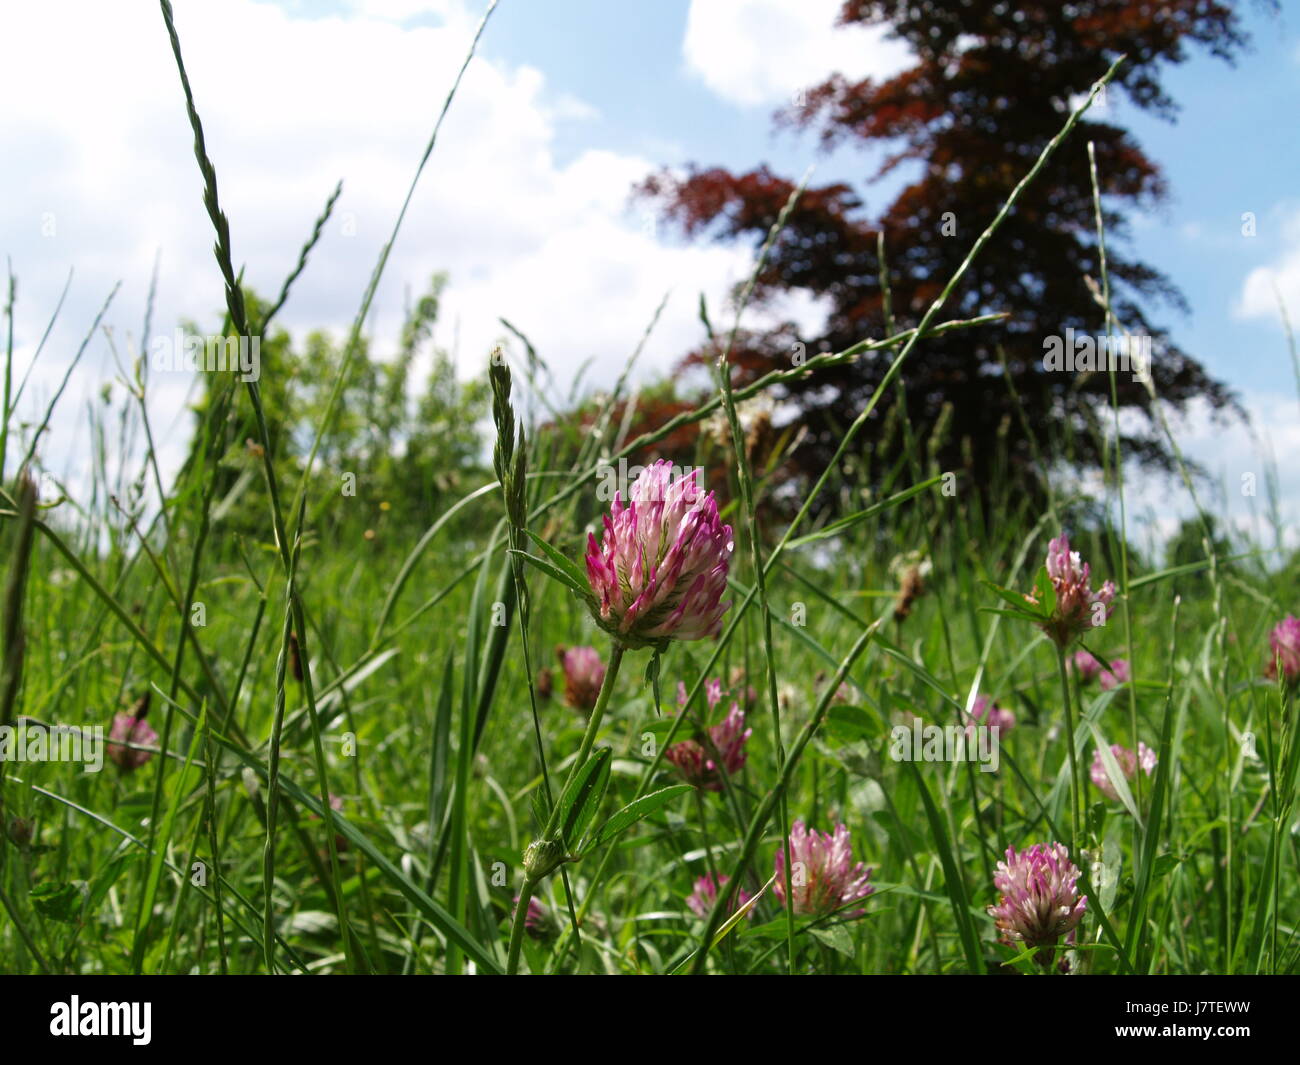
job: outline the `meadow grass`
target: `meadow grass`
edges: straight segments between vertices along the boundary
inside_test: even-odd
[[[5,584],[0,722],[103,726],[147,695],[156,738],[136,770],[15,759],[0,765],[6,845],[0,846],[0,968],[13,973],[494,973],[1049,973],[1076,973],[1289,973],[1297,970],[1296,707],[1286,683],[1265,680],[1269,629],[1290,610],[1291,567],[1264,544],[1218,545],[1196,479],[1182,468],[1205,537],[1203,558],[1171,567],[1133,547],[1122,455],[1110,446],[1105,508],[1057,487],[1039,510],[1010,474],[982,487],[932,461],[943,426],[911,426],[895,401],[911,355],[936,332],[996,323],[998,316],[954,322],[943,311],[965,272],[1088,104],[1072,114],[917,325],[734,387],[726,337],[716,336],[715,393],[693,411],[633,440],[611,412],[630,393],[632,354],[595,425],[517,420],[508,362],[483,358],[494,392],[496,480],[473,488],[425,529],[396,528],[371,538],[375,501],[313,498],[317,457],[407,207],[403,204],[358,309],[324,417],[294,485],[279,483],[258,382],[221,381],[197,418],[192,458],[169,485],[159,473],[142,369],[120,407],[97,412],[89,495],[55,502],[15,476],[0,497]],[[666,455],[683,468],[726,456],[720,513],[735,529],[728,610],[719,638],[615,650],[571,588],[604,507],[593,490],[607,464],[651,451],[678,426],[722,415],[725,444],[701,434],[700,453]],[[785,381],[865,356],[891,359],[890,371],[786,520],[772,521],[777,463],[751,461],[745,403]],[[1038,628],[1007,613],[996,589],[1033,590],[1048,540],[1067,527],[1099,580],[1117,585],[1116,613],[1083,639],[1099,660],[1127,659],[1132,680],[1109,690],[1084,681]],[[1089,907],[1073,944],[1048,958],[997,942],[994,872],[1007,847],[1068,843]],[[775,855],[790,869],[793,820],[826,831],[843,822],[875,888],[863,901],[806,914],[771,890]],[[169,5],[163,2],[224,281],[228,329],[255,336],[291,295],[338,194],[336,189],[270,312],[252,321],[202,124]],[[746,764],[716,791],[685,788],[665,752],[697,731],[714,677],[738,700],[753,688]],[[980,693],[1016,714],[992,773],[970,760],[895,760],[895,729],[915,721],[961,728]],[[252,412],[266,511],[260,534],[239,531],[218,488],[239,411]],[[593,645],[612,661],[590,720],[538,684],[556,645]],[[14,416],[12,278],[0,465],[32,472],[60,444]],[[1114,426],[1029,426],[1042,469],[1069,469],[1074,432],[1116,437]],[[1087,779],[1094,749],[1154,749],[1155,771],[1126,778],[1108,753],[1113,801]],[[732,919],[728,888],[702,916],[686,905],[699,877],[720,874],[753,898],[749,911]],[[581,858],[526,878],[522,854],[550,828]],[[521,890],[550,913],[546,934],[524,935],[512,916]],[[1100,328],[1119,334],[1104,270],[1097,283]],[[531,388],[544,361],[531,347],[517,370]],[[900,607],[901,575],[923,563],[924,575]],[[439,116],[405,202],[434,150]]]

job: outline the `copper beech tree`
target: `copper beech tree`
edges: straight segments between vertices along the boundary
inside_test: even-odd
[[[1076,467],[1100,466],[1103,445],[1098,426],[1111,424],[1109,374],[1089,372],[1078,337],[1105,335],[1105,319],[1089,283],[1101,280],[1087,145],[1093,142],[1102,197],[1112,306],[1125,329],[1151,338],[1150,374],[1159,397],[1180,409],[1199,396],[1221,415],[1240,412],[1232,393],[1147,318],[1153,303],[1184,309],[1182,297],[1161,273],[1132,257],[1125,211],[1148,208],[1167,194],[1160,170],[1116,119],[1119,100],[1172,120],[1177,107],[1160,85],[1161,72],[1199,48],[1230,63],[1247,43],[1235,4],[1198,0],[1151,3],[1136,0],[884,2],[849,1],[841,9],[839,25],[882,24],[911,47],[915,63],[892,78],[851,81],[835,73],[807,90],[776,121],[816,133],[823,145],[858,144],[887,150],[866,183],[897,171],[908,180],[891,204],[874,210],[864,194],[843,183],[810,187],[802,195],[757,282],[757,301],[798,289],[824,300],[830,311],[816,336],[800,335],[795,325],[740,335],[733,353],[739,383],[792,364],[792,351],[837,351],[887,330],[876,235],[883,232],[896,330],[916,324],[1074,106],[1121,53],[1128,57],[1108,89],[1107,107],[1090,109],[987,246],[944,307],[943,319],[1007,311],[1004,324],[924,340],[904,370],[906,413],[918,436],[945,425],[935,456],[944,469],[965,469],[977,491],[995,476],[1001,451],[1028,492],[1038,492],[1046,473],[1035,458],[1065,439]],[[693,165],[683,173],[663,170],[637,189],[685,234],[761,243],[796,185],[763,165],[744,174]],[[819,471],[886,371],[892,354],[880,354],[794,382],[784,393],[807,429],[794,453],[794,471]],[[1143,416],[1123,418],[1125,454],[1167,469],[1173,464],[1152,420],[1146,386],[1132,372],[1116,374],[1118,404]],[[1068,338],[1072,329],[1084,372],[1047,369],[1044,352],[1050,337]],[[700,349],[684,357],[687,364],[716,357],[716,349]]]

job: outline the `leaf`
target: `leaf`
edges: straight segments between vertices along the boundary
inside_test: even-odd
[[[333,913],[317,910],[303,910],[294,914],[285,924],[285,932],[297,935],[311,935],[322,936],[334,934],[337,927],[337,918]]]
[[[848,705],[837,705],[830,708],[824,727],[827,732],[846,741],[861,739],[872,739],[880,730],[862,707]]]
[[[611,841],[633,825],[656,811],[677,796],[694,790],[691,785],[677,784],[643,796],[621,809],[605,822],[582,850],[585,851]]]
[[[559,806],[561,813],[561,838],[566,847],[573,848],[599,808],[609,781],[611,748],[602,746],[592,755],[566,788],[560,799]]]
[[[1045,566],[1039,569],[1035,579],[1035,596],[1045,617],[1051,617],[1056,611],[1056,593],[1054,585]]]
[[[791,540],[786,546],[787,551],[801,546],[836,536],[865,521],[927,490],[942,481],[944,475],[940,474],[902,491],[865,509],[843,517],[816,531]]]
[[[776,881],[776,873],[758,890],[756,894],[735,910],[721,926],[712,941],[711,946],[715,946],[734,928],[752,912],[760,899]],[[774,926],[779,925],[782,934],[786,933],[787,925],[785,921],[769,923]]]
[[[1097,750],[1100,756],[1105,773],[1124,806],[1140,826],[1142,821],[1124,773],[1097,725],[1091,721],[1087,721],[1088,726],[1097,744]]]
[[[552,546],[531,530],[524,529],[529,538],[555,567],[568,576],[573,583],[586,594],[589,589],[589,585],[586,573],[567,556]]]
[[[1044,612],[1041,608],[1029,602],[1022,593],[1004,588],[985,580],[986,585],[998,595],[1009,608],[981,607],[981,612],[992,613],[1040,624],[1050,619],[1050,612]]]
[[[844,925],[840,924],[824,928],[808,928],[808,933],[824,944],[847,958],[852,959],[856,957],[856,950],[852,938]]]
[[[1178,855],[1170,853],[1164,853],[1156,857],[1153,864],[1152,873],[1152,879],[1160,879],[1166,876],[1181,864],[1182,858]]]
[[[661,712],[660,685],[659,687],[661,658],[660,652],[655,650],[646,666],[645,681],[652,689],[654,704],[657,715]]]
[[[80,890],[72,883],[62,883],[46,882],[37,885],[30,890],[29,897],[35,910],[43,916],[55,920],[67,923],[76,923],[82,907],[83,896]]]
[[[950,900],[953,916],[969,969],[972,974],[983,973],[983,963],[978,934],[971,919],[968,894],[959,863],[955,859],[946,828],[927,786],[915,762],[902,762],[910,771],[919,792],[944,873],[944,886]]]
[[[90,885],[87,899],[86,910],[88,914],[94,911],[124,870],[140,858],[139,852],[129,851],[120,854],[108,862],[97,874]]]
[[[1130,591],[1174,577],[1193,574],[1209,568],[1210,559],[1203,559],[1198,561],[1172,567],[1131,579],[1129,583]],[[1258,554],[1258,552],[1246,552],[1217,560],[1220,566],[1233,562],[1248,559]]]
[[[662,717],[645,722],[639,730],[644,733],[649,733],[658,738],[665,736],[673,729],[676,719],[672,717]]]
[[[510,554],[517,555],[554,580],[568,588],[576,594],[585,597],[588,593],[588,589],[575,583],[566,573],[546,560],[521,550],[509,549]]]

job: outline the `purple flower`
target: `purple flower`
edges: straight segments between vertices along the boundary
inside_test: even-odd
[[[1132,780],[1139,767],[1149,776],[1158,762],[1155,752],[1139,741],[1137,755],[1118,744],[1112,745],[1110,749],[1126,780]],[[1102,793],[1112,800],[1118,800],[1119,796],[1106,770],[1100,749],[1094,751],[1094,758],[1090,768],[1090,776],[1092,781]]]
[[[152,756],[152,752],[121,746],[128,743],[144,746],[155,746],[158,741],[157,732],[144,720],[143,715],[137,717],[124,712],[116,715],[110,728],[109,743],[106,750],[109,757],[122,771],[130,772],[143,766]]]
[[[1051,618],[1042,624],[1043,630],[1062,648],[1068,646],[1082,633],[1105,622],[1113,612],[1115,589],[1112,582],[1106,581],[1096,593],[1090,588],[1090,566],[1081,562],[1079,553],[1071,551],[1067,535],[1063,534],[1050,542],[1046,563],[1047,572],[1055,592],[1055,607]]]
[[[784,904],[786,898],[787,880],[791,881],[794,912],[800,914],[828,914],[847,904],[866,897],[874,890],[869,883],[871,872],[863,863],[853,861],[849,831],[843,823],[837,825],[833,834],[809,831],[801,820],[795,820],[789,838],[793,876],[784,875],[784,847],[778,847],[775,858],[776,879],[773,890]],[[848,916],[856,916],[865,911],[858,909]]]
[[[711,709],[723,700],[723,691],[721,679],[715,678],[705,682],[705,693],[708,707]],[[677,700],[679,706],[685,707],[688,699],[688,690],[684,682],[678,681]]]
[[[719,886],[726,884],[730,878],[723,873],[715,880],[712,874],[707,874],[694,881],[694,891],[685,899],[691,911],[701,918],[707,918],[716,902]],[[751,896],[741,887],[732,900],[730,910],[733,914],[749,900]],[[746,917],[752,920],[753,910]]]
[[[723,780],[719,765],[728,778],[743,769],[747,757],[745,746],[753,730],[745,727],[745,713],[733,702],[727,717],[709,730],[709,741],[714,751],[709,751],[703,743],[693,739],[674,744],[664,752],[665,758],[675,766],[685,781],[697,787],[716,792],[723,791]]]
[[[1131,678],[1131,671],[1128,661],[1123,659],[1115,659],[1110,662],[1109,669],[1101,672],[1099,679],[1100,687],[1104,690],[1109,691],[1124,683],[1128,682]]]
[[[1077,895],[1076,883],[1080,873],[1071,861],[1068,850],[1059,843],[1033,845],[1019,853],[1009,847],[1004,861],[998,862],[993,884],[1001,894],[998,904],[987,909],[1002,934],[1002,942],[1013,947],[1018,943],[1033,947],[1053,946],[1059,938],[1075,929],[1085,913],[1087,899]]]
[[[1090,681],[1099,675],[1103,668],[1102,664],[1088,651],[1081,649],[1076,651],[1066,665],[1078,674],[1082,681],[1086,682]]]
[[[1300,619],[1289,615],[1271,631],[1269,639],[1271,654],[1265,670],[1266,676],[1271,680],[1277,680],[1279,663],[1284,677],[1288,684],[1295,683],[1300,676]]]
[[[630,502],[625,508],[617,492],[605,520],[602,545],[590,533],[585,564],[592,593],[591,608],[597,622],[626,647],[663,646],[670,639],[691,640],[717,636],[730,601],[723,602],[733,545],[732,528],[720,522],[713,492],[705,493],[696,485],[697,470],[672,481],[672,466],[664,459],[645,469],[630,488]]]
[[[1003,732],[1008,731],[1015,726],[1015,715],[1010,711],[996,706],[990,696],[980,695],[976,699],[969,716],[971,723],[967,725],[967,736],[973,735],[975,726],[982,724],[994,728],[1000,729],[999,736]]]
[[[595,707],[606,671],[606,665],[600,654],[589,645],[569,648],[557,647],[557,654],[563,669],[566,685],[566,701],[570,707],[581,710],[589,710]]]
[[[536,940],[543,940],[551,938],[558,930],[558,926],[551,911],[547,906],[534,896],[530,900],[526,911],[524,929],[527,935]],[[517,911],[519,901],[519,895],[514,898],[514,905]]]

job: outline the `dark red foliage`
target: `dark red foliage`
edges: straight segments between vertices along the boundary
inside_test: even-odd
[[[841,183],[806,190],[776,243],[754,293],[757,302],[796,288],[829,299],[830,313],[820,336],[798,337],[793,326],[738,338],[738,382],[790,365],[791,343],[802,340],[808,351],[838,350],[885,332],[876,232],[884,231],[897,329],[915,325],[1067,116],[1072,100],[1087,92],[1120,52],[1129,56],[1107,93],[1169,118],[1177,110],[1158,82],[1163,67],[1184,61],[1194,45],[1230,61],[1246,44],[1232,3],[1209,0],[1032,2],[993,0],[868,2],[849,0],[839,22],[886,24],[914,49],[916,65],[889,80],[852,82],[834,74],[807,92],[805,105],[777,116],[782,123],[815,131],[826,146],[861,141],[891,150],[872,179],[901,167],[912,179],[892,203],[874,215],[856,191]],[[1029,486],[1038,484],[1031,443],[1002,370],[1004,358],[1033,432],[1043,441],[1049,427],[1073,426],[1076,463],[1100,465],[1098,442],[1083,426],[1108,416],[1109,377],[1043,372],[1044,337],[1065,332],[1104,334],[1103,316],[1084,278],[1100,279],[1087,146],[1093,141],[1103,201],[1113,307],[1128,329],[1153,336],[1155,388],[1179,409],[1200,395],[1217,411],[1238,410],[1233,395],[1149,321],[1142,308],[1159,299],[1180,310],[1182,298],[1161,274],[1125,255],[1125,208],[1149,207],[1167,193],[1160,171],[1125,130],[1107,120],[1115,111],[1092,109],[1032,185],[946,303],[940,319],[1009,311],[1006,324],[927,340],[914,351],[905,372],[907,412],[918,433],[927,434],[947,402],[953,404],[951,429],[937,455],[944,469],[968,468],[977,489],[991,488],[1001,427],[1015,475]],[[762,166],[742,175],[715,168],[658,173],[639,189],[687,234],[762,242],[795,185]],[[877,356],[800,381],[785,394],[798,403],[810,432],[795,457],[803,472],[819,471],[886,371],[890,359]],[[1125,453],[1169,469],[1171,460],[1149,415],[1125,440]],[[1119,403],[1147,412],[1146,387],[1124,373],[1117,378]],[[686,362],[717,355],[696,351]]]

